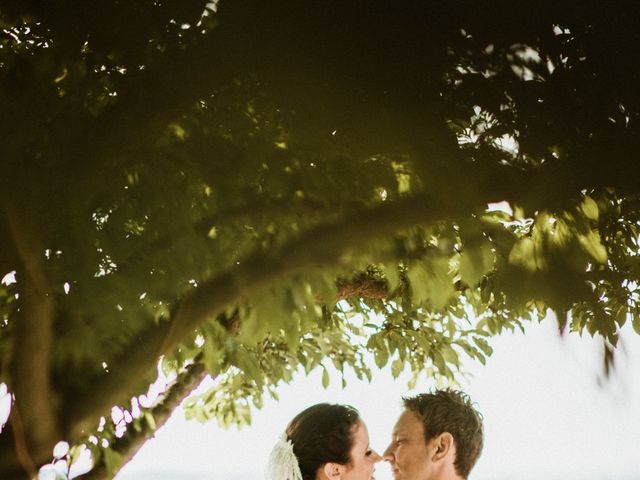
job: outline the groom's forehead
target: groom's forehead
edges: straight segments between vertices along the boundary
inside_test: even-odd
[[[424,432],[424,428],[421,417],[411,410],[405,409],[400,416],[397,421],[393,431],[394,434],[421,434]]]

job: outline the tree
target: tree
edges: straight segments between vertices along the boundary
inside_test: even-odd
[[[640,65],[638,7],[633,1],[544,4],[520,11],[510,2],[370,2],[232,1],[46,2],[10,0],[0,7],[0,90],[3,173],[1,177],[0,284],[0,377],[15,399],[7,426],[0,436],[0,478],[32,476],[61,439],[93,448],[96,467],[86,478],[110,477],[207,372],[219,379],[214,390],[189,401],[191,416],[247,423],[249,401],[258,405],[298,368],[352,368],[362,378],[370,376],[369,353],[377,366],[454,378],[460,353],[482,361],[492,352],[486,338],[554,311],[560,330],[601,336],[606,346],[605,367],[610,367],[620,328],[628,321],[640,332],[638,304],[640,195],[637,170]],[[128,404],[153,381],[158,361],[176,376],[163,401],[147,408]],[[124,433],[109,422],[97,426],[115,404],[127,411]]]

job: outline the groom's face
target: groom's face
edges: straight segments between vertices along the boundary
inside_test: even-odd
[[[424,427],[421,418],[410,410],[405,409],[399,418],[394,428],[391,442],[384,453],[383,458],[390,463],[393,474],[395,480],[427,480],[432,478],[434,464],[429,460],[430,456],[429,448],[424,436]]]

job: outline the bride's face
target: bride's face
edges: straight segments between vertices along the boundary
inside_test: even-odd
[[[366,425],[361,420],[357,425],[354,434],[354,439],[353,446],[350,453],[350,463],[342,478],[344,480],[373,480],[374,466],[381,458],[369,445],[369,437]]]

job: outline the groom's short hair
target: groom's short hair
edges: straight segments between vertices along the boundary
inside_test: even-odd
[[[453,436],[456,448],[456,455],[454,464],[457,474],[466,479],[481,453],[483,445],[483,433],[482,416],[475,408],[468,395],[460,391],[449,389],[444,389],[409,397],[403,397],[404,407],[418,415],[422,421],[424,428],[425,442],[429,441],[442,433],[447,432]]]

